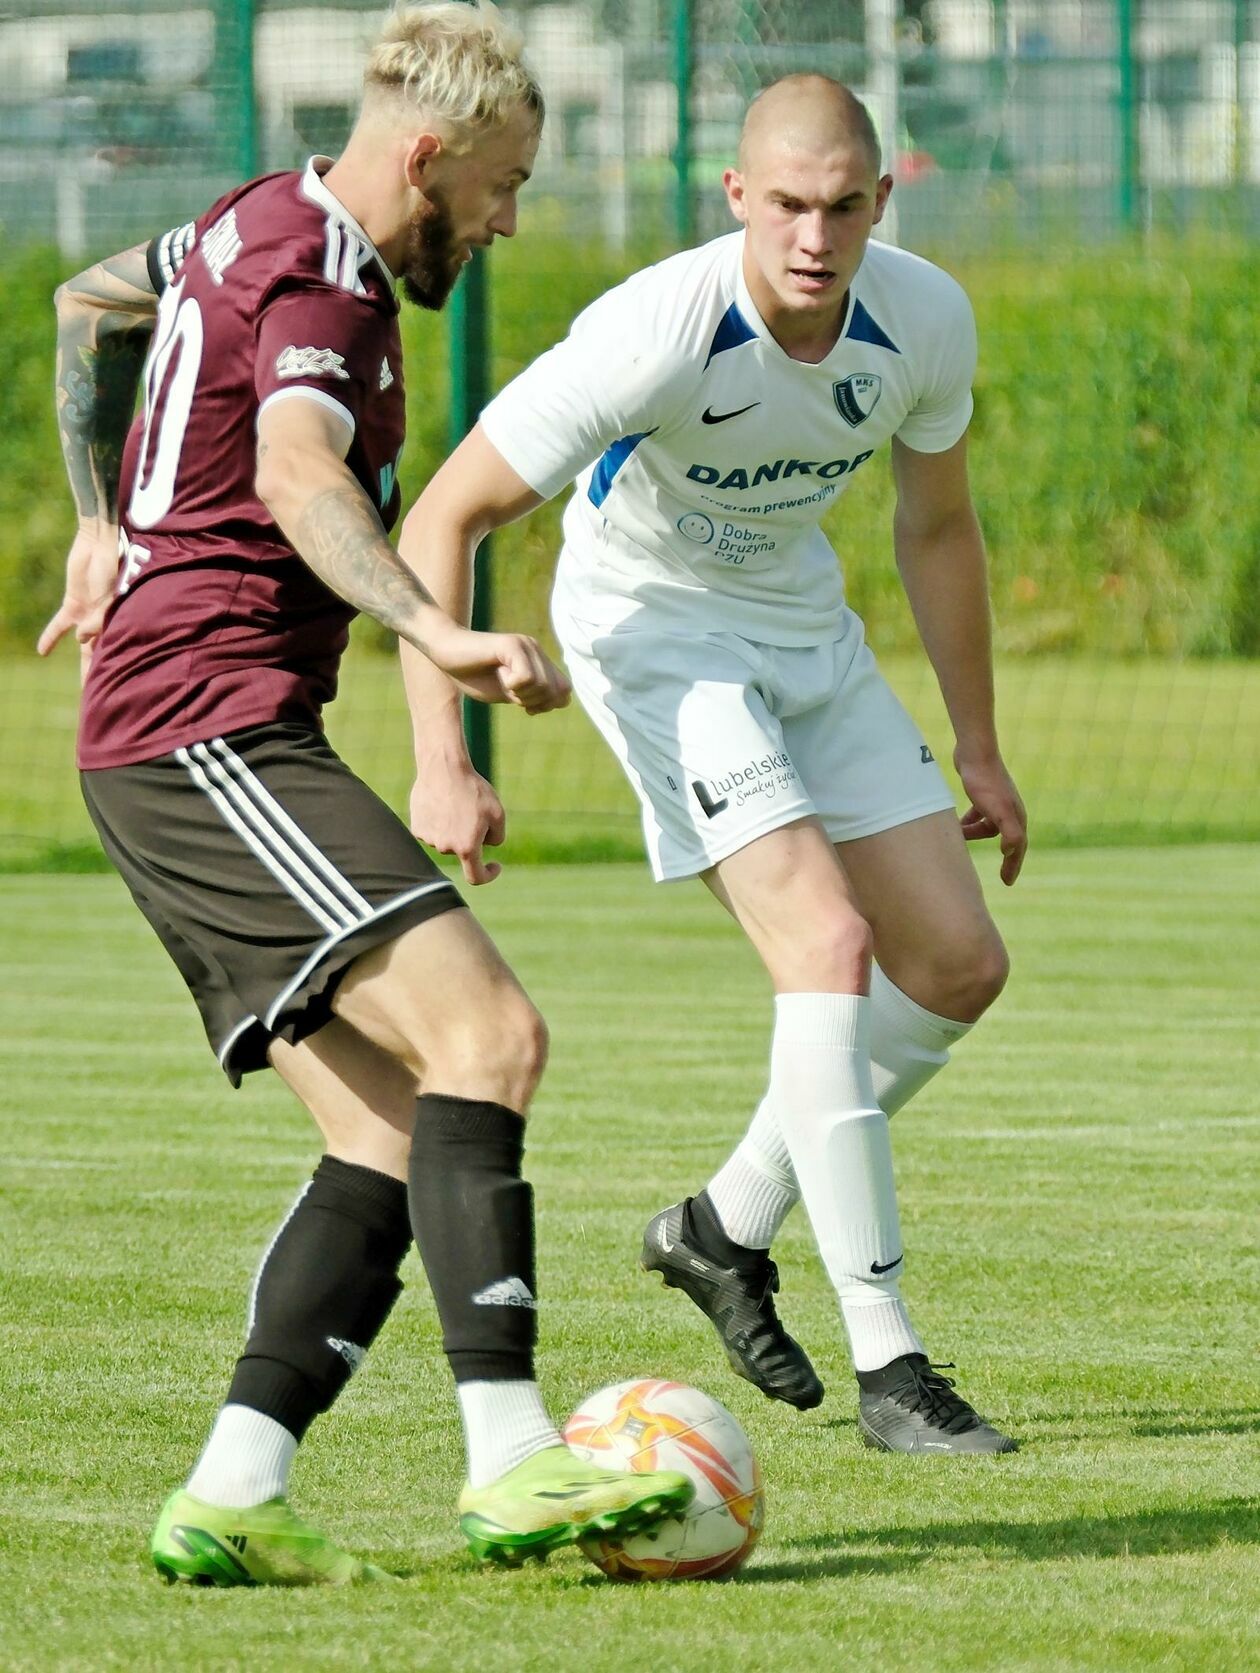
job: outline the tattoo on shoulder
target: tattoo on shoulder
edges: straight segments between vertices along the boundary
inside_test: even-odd
[[[102,259],[67,282],[66,288],[70,293],[86,302],[110,308],[153,313],[156,309],[156,294],[148,269],[147,244],[140,244]]]

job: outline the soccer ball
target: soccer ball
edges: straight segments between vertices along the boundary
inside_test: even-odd
[[[644,1472],[663,1470],[682,1472],[694,1482],[697,1495],[682,1516],[668,1519],[652,1531],[621,1539],[592,1535],[578,1542],[582,1550],[607,1576],[625,1581],[723,1577],[732,1574],[750,1555],[764,1524],[764,1503],[760,1470],[745,1432],[726,1407],[694,1387],[660,1379],[646,1379],[607,1386],[588,1397],[566,1422],[564,1440],[578,1455],[605,1468]]]

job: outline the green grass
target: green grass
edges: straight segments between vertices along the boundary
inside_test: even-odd
[[[1191,841],[1260,836],[1260,662],[1021,656],[1003,652],[998,659],[999,703],[1006,748],[1041,844]],[[636,804],[611,753],[577,707],[537,719],[500,708],[495,715],[496,774],[507,808],[513,853],[569,858],[634,857],[640,852]],[[5,746],[0,753],[0,866],[89,865],[97,854],[72,765],[78,670],[68,648],[46,663],[24,654],[0,659],[0,708]],[[350,763],[400,811],[406,808],[410,774],[410,739],[395,658],[358,646],[347,660],[341,694],[328,716],[331,735]],[[949,731],[925,657],[904,654],[882,658],[887,673],[948,769]]]
[[[294,1487],[303,1511],[409,1579],[394,1590],[312,1595],[168,1592],[145,1567],[144,1541],[160,1500],[191,1464],[238,1350],[246,1289],[258,1254],[315,1158],[308,1122],[286,1093],[260,1076],[233,1095],[217,1073],[175,974],[113,877],[0,878],[5,973],[0,1049],[4,1271],[0,1295],[0,1665],[6,1669],[313,1669],[784,1670],[1253,1669],[1260,1661],[1260,1393],[1254,1151],[1260,1069],[1253,966],[1260,935],[1260,849],[1220,847],[1036,855],[1019,887],[994,901],[1016,961],[1011,990],[941,1079],[893,1126],[911,1265],[905,1287],[935,1355],[958,1360],[963,1389],[1025,1442],[1015,1458],[966,1462],[880,1458],[860,1451],[837,1319],[801,1222],[783,1236],[784,1311],[830,1383],[826,1404],[807,1416],[770,1405],[730,1376],[694,1311],[635,1271],[636,1238],[649,1212],[704,1179],[748,1116],[764,1074],[769,999],[751,956],[699,888],[653,889],[639,867],[517,869],[474,902],[552,1022],[553,1061],[535,1112],[528,1168],[538,1191],[544,1386],[557,1413],[602,1382],[657,1371],[699,1383],[727,1402],[749,1429],[768,1478],[768,1530],[749,1570],[730,1585],[620,1590],[569,1553],[518,1576],[480,1572],[461,1551],[452,1516],[461,1465],[454,1405],[420,1268],[364,1370],[304,1449]]]

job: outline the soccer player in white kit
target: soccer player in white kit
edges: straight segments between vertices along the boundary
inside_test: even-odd
[[[766,88],[751,104],[725,192],[741,230],[646,269],[605,295],[493,402],[411,511],[399,548],[452,613],[467,611],[476,542],[574,481],[552,608],[575,689],[640,795],[647,852],[659,881],[699,875],[743,928],[771,975],[776,995],[768,1089],[743,1141],[704,1191],[660,1212],[647,1227],[642,1263],[691,1296],[714,1323],[733,1367],[769,1395],[807,1409],[824,1395],[809,1359],[777,1319],[771,1242],[788,1211],[802,1197],[846,1327],[859,1385],[859,1429],[868,1445],[900,1452],[994,1453],[1015,1443],[981,1418],[929,1360],[898,1290],[903,1259],[887,1119],[928,1081],[1005,984],[1007,959],[963,841],[997,836],[1005,884],[1015,882],[1026,850],[1026,816],[996,740],[985,553],[968,486],[965,452],[977,344],[971,307],[957,283],[927,261],[869,239],[891,192],[868,113],[848,89],[822,75],[793,75]],[[954,762],[970,805],[961,820],[931,751],[878,672],[819,517],[889,439],[897,494],[893,536],[899,569],[956,736]],[[460,858],[473,882],[494,876],[480,849],[502,835],[502,808],[465,753],[454,686],[403,647],[421,766],[412,811],[417,835]]]

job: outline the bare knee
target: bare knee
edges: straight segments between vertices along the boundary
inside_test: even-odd
[[[512,1092],[503,1102],[525,1114],[546,1066],[549,1052],[549,1031],[541,1014],[526,997],[521,996],[514,1007],[503,1034],[498,1037],[501,1059],[497,1072]]]
[[[549,1036],[543,1017],[523,993],[515,992],[503,995],[494,1006],[448,1030],[426,1064],[424,1090],[500,1103],[525,1115],[547,1062]]]
[[[1010,974],[1010,960],[1008,951],[999,937],[994,936],[993,941],[975,967],[976,994],[982,1011],[988,1008],[1002,993]]]
[[[856,911],[834,910],[820,915],[819,920],[806,926],[789,926],[778,969],[771,970],[778,986],[818,992],[864,992],[869,980],[873,951],[873,932],[866,920]]]
[[[995,928],[965,942],[953,941],[936,949],[924,949],[924,955],[910,968],[899,970],[885,967],[885,974],[925,1009],[958,1022],[972,1023],[980,1018],[1001,994],[1009,976],[1009,955]]]

